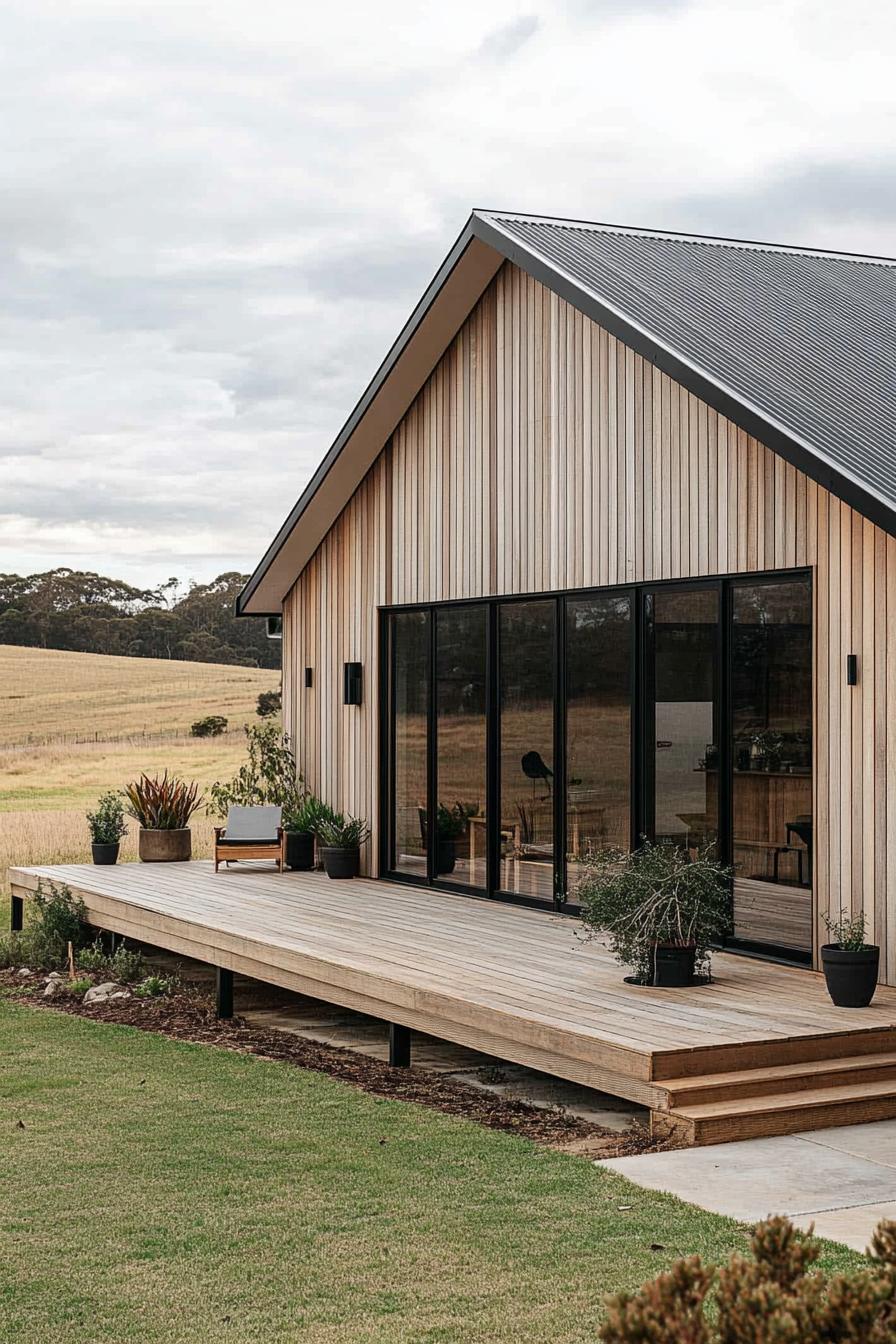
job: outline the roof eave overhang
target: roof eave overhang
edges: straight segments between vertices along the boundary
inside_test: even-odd
[[[284,598],[348,502],[457,332],[504,261],[504,256],[477,235],[476,219],[471,217],[343,428],[290,513],[237,600],[236,615],[280,615]]]
[[[518,266],[752,436],[891,535],[896,535],[896,511],[891,504],[752,404],[676,352],[546,258],[523,245],[486,214],[474,213],[397,339],[358,404],[237,600],[237,615],[280,615],[283,599],[366,474],[462,324],[505,260]]]

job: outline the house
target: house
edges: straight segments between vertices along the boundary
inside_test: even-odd
[[[370,819],[369,874],[441,889],[572,911],[577,871],[590,846],[634,844],[641,835],[716,846],[735,867],[732,946],[755,955],[816,966],[828,913],[865,910],[869,936],[883,945],[881,978],[896,984],[896,918],[887,899],[896,877],[896,262],[887,259],[476,210],[238,600],[241,615],[283,615],[284,719],[309,784],[329,802]]]

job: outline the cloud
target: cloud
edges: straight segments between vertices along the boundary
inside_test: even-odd
[[[161,3],[156,0],[7,0],[0,28],[0,570],[79,562],[149,584],[176,571],[200,579],[255,563],[337,432],[474,205],[682,228],[698,228],[892,252],[896,229],[891,150],[896,124],[888,62],[894,24],[888,10],[857,0],[850,12],[855,59],[845,60],[841,10],[828,0],[764,0],[739,8],[698,0],[688,3],[540,0],[536,11],[513,0],[463,0],[435,9],[403,0],[308,7],[286,0]]]
[[[506,62],[520,50],[536,32],[539,26],[539,17],[533,13],[518,17],[488,33],[479,45],[478,54],[484,60],[499,63]]]

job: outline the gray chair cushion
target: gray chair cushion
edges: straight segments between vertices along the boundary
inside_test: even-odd
[[[228,811],[225,833],[227,841],[248,843],[276,841],[278,828],[281,824],[282,810],[281,806],[231,806]]]

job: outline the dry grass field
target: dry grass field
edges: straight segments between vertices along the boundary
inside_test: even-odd
[[[6,902],[6,871],[9,865],[83,860],[89,857],[89,838],[83,813],[103,791],[119,788],[141,772],[172,771],[198,780],[203,788],[235,771],[244,756],[243,725],[254,720],[257,693],[278,687],[279,675],[271,670],[0,646],[0,872],[3,882],[1,901]],[[188,735],[191,722],[213,712],[229,719],[228,732],[219,738],[197,739]],[[210,852],[213,821],[200,812],[193,820],[194,852],[200,857]],[[123,843],[122,859],[136,859],[136,830]]]

